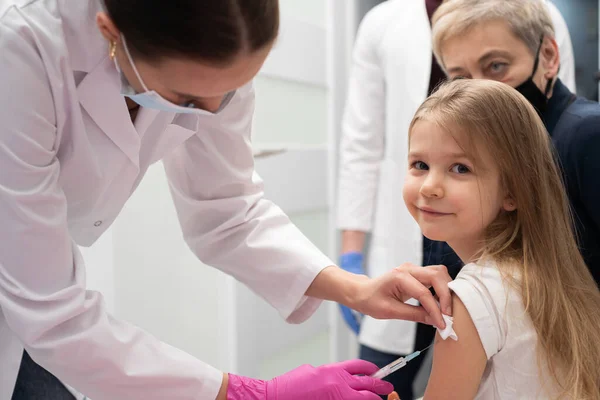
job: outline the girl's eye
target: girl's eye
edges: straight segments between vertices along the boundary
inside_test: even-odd
[[[421,161],[417,161],[413,163],[412,163],[411,167],[418,170],[428,170],[428,165]]]
[[[460,174],[465,174],[470,172],[470,169],[466,166],[462,164],[457,164],[452,167],[452,172]]]

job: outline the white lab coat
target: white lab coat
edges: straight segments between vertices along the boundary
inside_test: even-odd
[[[184,115],[141,109],[134,127],[120,92],[120,78],[108,54],[108,46],[95,25],[95,14],[101,10],[100,0],[1,0],[0,5],[0,245],[0,399],[10,399],[24,347],[33,359],[66,383],[95,400],[172,399],[214,400],[221,384],[222,373],[191,356],[160,341],[136,327],[108,316],[101,294],[85,290],[85,266],[77,245],[90,246],[111,225],[151,164],[163,160],[185,239],[200,260],[234,276],[268,301],[289,322],[298,323],[309,317],[320,303],[303,295],[319,271],[332,263],[303,236],[278,207],[263,198],[262,183],[254,171],[250,134],[255,95],[251,84],[239,89],[219,114]],[[201,309],[215,304],[205,304],[191,318],[203,318]]]
[[[414,114],[427,95],[430,79],[432,55],[431,30],[424,0],[389,0],[373,8],[364,18],[357,34],[343,126],[341,146],[338,200],[338,228],[342,230],[358,230],[372,233],[367,263],[369,276],[378,276],[405,262],[410,262],[418,265],[422,264],[422,237],[419,227],[407,210],[403,201],[402,189],[407,167],[408,142],[407,131]],[[407,354],[413,351],[416,323],[394,320],[387,321],[365,317],[362,322],[359,342],[380,351],[396,354]],[[554,21],[562,60],[560,77],[571,90],[575,90],[573,51],[565,22],[554,5],[548,4]]]

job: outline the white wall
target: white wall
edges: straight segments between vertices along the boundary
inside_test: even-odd
[[[221,273],[200,263],[184,243],[161,163],[151,167],[138,189],[128,202],[113,227],[116,305],[116,315],[134,323],[165,341],[190,353],[217,367],[225,366],[218,347],[220,333],[217,329],[220,279]]]
[[[280,0],[280,9],[282,17],[290,17],[297,20],[313,24],[324,28],[327,24],[326,9],[323,1],[315,0],[305,0],[301,1],[295,0]]]

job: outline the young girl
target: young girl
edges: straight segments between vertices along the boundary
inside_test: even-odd
[[[466,265],[452,284],[454,327],[459,341],[436,339],[433,369],[424,399],[600,399],[600,293],[577,248],[566,198],[547,132],[533,107],[517,91],[502,83],[483,80],[457,80],[444,85],[419,108],[410,127],[409,172],[404,185],[404,201],[427,238],[449,243]]]

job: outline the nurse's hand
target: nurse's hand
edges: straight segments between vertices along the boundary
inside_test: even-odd
[[[391,383],[368,377],[379,369],[376,365],[362,360],[352,360],[343,362],[316,367],[305,365],[285,374],[268,381],[258,380],[229,374],[226,400],[303,400],[307,399],[316,400],[380,400],[379,395],[386,395],[394,391]]]
[[[441,265],[424,267],[417,266],[407,263],[379,277],[363,281],[352,301],[355,304],[353,308],[376,319],[397,319],[410,320],[425,323],[442,329],[446,326],[441,313],[452,316],[451,301],[451,294],[447,284],[452,281],[447,271],[446,267]],[[403,303],[412,298],[417,299],[422,306],[415,306]],[[439,302],[430,291],[431,286],[435,289]]]
[[[407,263],[377,278],[371,279],[363,275],[356,275],[333,266],[324,269],[315,279],[306,292],[306,295],[343,304],[354,310],[378,319],[393,319],[408,320],[425,323],[444,329],[445,325],[440,308],[448,315],[452,315],[451,306],[451,297],[448,283],[452,280],[444,266],[436,266],[422,267]],[[415,306],[403,303],[410,298],[416,298],[422,306]],[[435,288],[440,305],[428,288]]]

